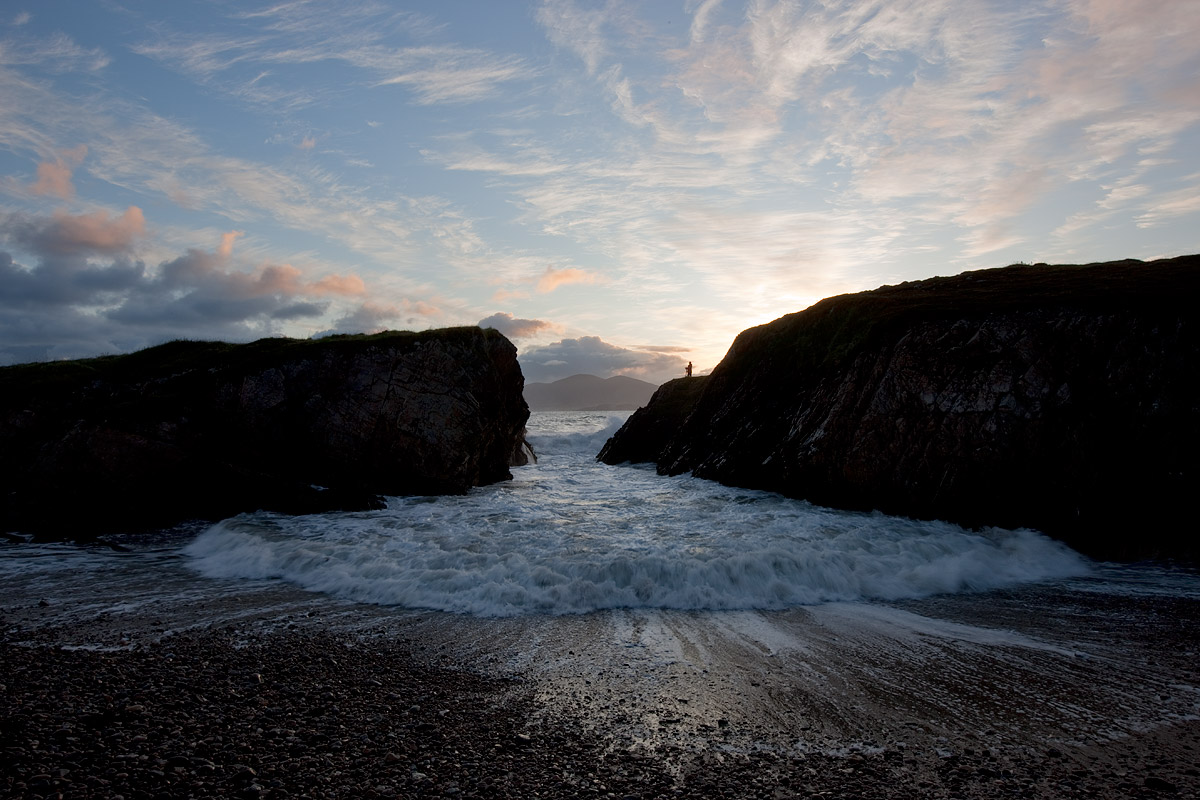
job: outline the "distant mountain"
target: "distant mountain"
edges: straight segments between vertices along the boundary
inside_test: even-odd
[[[590,411],[633,410],[646,405],[657,388],[654,384],[623,376],[616,376],[605,379],[586,374],[579,374],[550,383],[528,383],[524,389],[524,398],[532,411]]]

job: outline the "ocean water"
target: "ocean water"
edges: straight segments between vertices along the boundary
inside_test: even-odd
[[[564,730],[564,718],[605,734],[616,748],[696,748],[697,752],[780,750],[803,753],[877,752],[881,744],[943,755],[955,741],[1020,753],[1137,736],[1143,731],[1200,720],[1200,693],[1195,674],[1200,571],[1165,564],[1097,564],[1032,531],[968,531],[953,525],[825,509],[766,493],[734,489],[688,477],[662,478],[649,467],[599,465],[593,455],[622,419],[608,414],[539,414],[530,419],[539,464],[514,470],[514,480],[455,497],[393,498],[385,511],[293,517],[256,513],[206,525],[111,539],[122,548],[0,540],[0,628],[10,642],[112,651],[159,645],[169,659],[175,637],[217,629],[237,644],[290,631],[336,633],[346,647],[373,647],[381,639],[400,643],[417,661],[525,679],[539,705],[530,722]],[[1154,750],[1190,767],[1195,753],[1160,749]]]
[[[988,590],[1027,583],[1089,576],[1094,566],[1070,549],[1032,530],[967,530],[949,523],[916,521],[879,514],[835,511],[769,493],[731,488],[687,476],[665,478],[648,466],[607,466],[593,458],[627,415],[539,412],[531,417],[528,436],[539,456],[538,464],[514,470],[514,481],[477,489],[464,496],[391,498],[386,510],[291,517],[263,512],[237,516],[204,529],[180,550],[189,571],[216,581],[278,581],[343,600],[490,617],[579,614],[604,609],[765,610],[838,601],[893,600]]]

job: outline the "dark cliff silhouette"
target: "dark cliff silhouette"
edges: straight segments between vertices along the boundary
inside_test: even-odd
[[[419,333],[399,332],[309,340],[267,339],[245,345],[179,341],[128,355],[0,368],[0,530],[22,530],[84,540],[98,533],[167,525],[190,519],[213,519],[258,509],[300,512],[378,507],[380,495],[462,493],[471,487],[511,478],[509,464],[524,463],[523,434],[529,411],[521,395],[523,381],[514,346],[498,332],[471,327]]]
[[[1198,556],[1194,506],[1200,494],[1196,457],[1200,441],[1200,323],[1200,255],[1150,262],[1124,261],[1078,266],[1020,265],[914,282],[829,299],[739,335],[727,355],[693,398],[659,390],[663,402],[675,398],[674,409],[659,408],[659,398],[631,418],[600,456],[607,462],[653,460],[664,475],[687,472],[733,485],[766,489],[829,506],[951,520],[968,526],[1034,527],[1098,557]],[[652,427],[662,443],[636,430]]]

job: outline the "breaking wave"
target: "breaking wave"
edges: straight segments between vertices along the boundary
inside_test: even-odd
[[[1089,562],[1066,547],[1032,530],[972,532],[951,524],[826,509],[770,493],[736,489],[686,476],[665,479],[647,467],[602,465],[593,456],[623,419],[601,414],[539,414],[529,436],[539,456],[538,464],[514,470],[515,480],[455,497],[391,498],[387,510],[289,517],[266,513],[242,515],[210,527],[185,549],[194,567],[208,576],[283,580],[306,589],[364,602],[492,616],[583,613],[608,608],[771,609],[832,601],[905,598],[980,590],[1086,574]]]

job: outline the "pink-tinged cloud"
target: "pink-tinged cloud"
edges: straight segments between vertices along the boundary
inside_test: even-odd
[[[415,317],[434,317],[440,315],[442,312],[440,308],[424,301],[411,301],[404,298],[401,302],[401,307],[407,319],[411,322],[416,322]]]
[[[249,296],[272,295],[295,296],[299,295],[316,296],[336,295],[351,296],[365,294],[365,284],[360,277],[353,275],[330,275],[313,282],[305,282],[303,271],[289,264],[267,264],[260,267],[257,277],[232,272],[228,274],[229,281],[243,285],[243,293]],[[241,231],[231,231],[223,234],[213,257],[204,258],[201,253],[195,262],[203,270],[216,275],[231,261],[235,240],[245,234]]]
[[[56,212],[51,220],[22,232],[21,237],[27,245],[42,255],[76,255],[88,253],[117,254],[131,252],[134,242],[145,235],[145,219],[141,209],[131,205],[120,217],[113,217],[106,211],[98,211],[81,215],[72,215],[62,211]]]
[[[31,192],[38,195],[48,195],[64,199],[71,199],[75,193],[75,188],[71,180],[74,169],[60,161],[54,162],[43,162],[37,166],[37,179],[30,187]]]
[[[342,276],[338,275],[329,275],[310,285],[310,293],[318,295],[343,295],[347,296],[360,295],[366,293],[366,287],[364,282],[360,277],[353,275]]]
[[[493,328],[499,331],[507,337],[515,339],[532,337],[543,331],[555,331],[559,327],[544,320],[515,318],[511,313],[499,312],[479,321],[478,325],[482,328]]]
[[[86,158],[87,148],[84,144],[65,152],[52,162],[43,162],[37,166],[37,180],[29,187],[33,194],[53,196],[64,200],[74,198],[75,190],[72,180],[74,169]]]
[[[301,271],[293,266],[285,264],[283,265],[265,265],[261,270],[255,282],[256,293],[261,294],[294,295],[304,293],[304,288]]]
[[[550,267],[538,281],[537,290],[541,293],[551,293],[562,286],[582,283],[587,284],[596,283],[596,276],[584,270],[576,268],[569,268],[557,269]]]
[[[528,292],[501,289],[495,292],[492,297],[492,301],[496,303],[506,303],[513,300],[527,300],[530,296]]]
[[[231,231],[226,233],[222,234],[220,244],[217,249],[217,256],[224,260],[231,258],[234,244],[236,239],[244,235],[243,231]]]
[[[306,151],[314,149],[317,142],[315,138],[311,137],[305,137],[298,146],[298,149]]]

